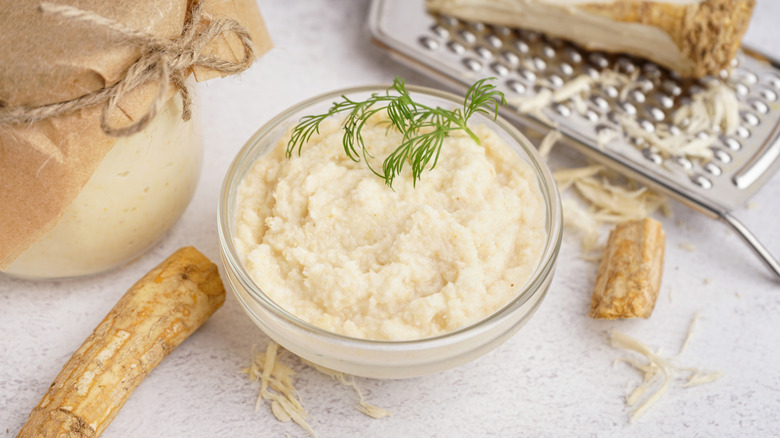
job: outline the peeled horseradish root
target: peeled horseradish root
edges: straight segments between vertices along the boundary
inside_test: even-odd
[[[610,319],[640,317],[647,318],[652,314],[659,292],[663,270],[665,235],[660,222],[649,218],[641,220],[628,221],[617,225],[610,233],[600,266],[591,302],[590,316],[599,319]]]
[[[462,19],[538,31],[550,36],[569,40],[589,50],[599,50],[614,53],[625,53],[651,60],[676,72],[684,77],[699,78],[717,73],[728,66],[735,56],[747,28],[756,0],[666,0],[662,1],[604,0],[425,0],[428,11]]]
[[[128,290],[65,365],[40,402],[31,413],[17,438],[76,437],[94,438],[100,435],[117,414],[135,388],[165,357],[208,319],[224,303],[225,291],[216,266],[193,247],[186,247],[177,251],[147,274]]]

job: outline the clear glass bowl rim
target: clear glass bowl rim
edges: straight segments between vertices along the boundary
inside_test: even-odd
[[[550,170],[543,164],[543,159],[530,141],[512,125],[500,116],[491,121],[500,129],[506,132],[527,155],[530,159],[529,164],[536,170],[547,212],[548,235],[539,265],[523,289],[511,300],[495,312],[481,320],[453,331],[433,337],[400,341],[357,338],[336,333],[319,328],[297,317],[274,302],[253,281],[241,263],[232,240],[233,216],[230,212],[234,198],[230,196],[240,183],[244,175],[237,175],[239,168],[251,159],[250,165],[267,153],[270,149],[258,156],[255,152],[267,134],[294,115],[307,107],[346,95],[370,93],[385,93],[389,85],[365,85],[334,90],[304,100],[286,109],[271,119],[255,132],[244,145],[233,160],[227,171],[220,191],[217,215],[219,241],[225,266],[246,291],[257,301],[277,317],[312,335],[367,348],[396,349],[403,351],[426,348],[435,344],[456,342],[476,329],[485,329],[526,302],[536,293],[545,293],[545,289],[541,287],[548,276],[553,274],[562,239],[562,210],[560,196]],[[426,95],[448,101],[459,107],[463,105],[463,98],[448,92],[427,87],[406,85],[406,89],[412,94]],[[274,144],[269,147],[274,147],[278,139],[274,139]]]

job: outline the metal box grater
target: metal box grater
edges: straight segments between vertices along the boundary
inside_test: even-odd
[[[589,93],[586,112],[572,110],[573,102],[558,102],[544,109],[539,117],[521,114],[511,106],[501,108],[502,115],[540,137],[553,124],[565,137],[563,142],[590,157],[729,225],[779,278],[780,264],[752,233],[730,213],[743,205],[780,166],[780,62],[745,48],[740,51],[730,72],[723,72],[721,79],[734,90],[740,104],[740,125],[733,136],[720,135],[712,147],[713,159],[704,161],[680,156],[663,156],[638,139],[623,135],[600,147],[597,140],[600,129],[619,129],[617,115],[633,117],[644,129],[653,130],[662,124],[668,129],[676,129],[670,117],[674,110],[704,89],[706,80],[685,80],[654,63],[629,56],[587,51],[570,43],[528,31],[426,14],[423,0],[373,0],[368,23],[375,40],[399,60],[427,74],[463,90],[477,80],[487,76],[497,77],[496,85],[508,98],[532,96],[545,87],[554,89],[583,74],[596,77],[607,68],[635,74],[638,87],[624,97],[613,87],[595,87]]]

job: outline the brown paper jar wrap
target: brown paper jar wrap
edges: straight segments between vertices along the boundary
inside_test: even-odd
[[[77,196],[105,155],[117,140],[105,133],[100,122],[105,105],[97,104],[31,123],[0,123],[0,269],[5,270],[18,255],[57,224],[63,212]],[[122,81],[132,66],[144,56],[143,49],[110,29],[61,16],[42,13],[40,1],[23,0],[0,10],[0,112],[22,107],[31,108],[68,101],[103,90]],[[101,0],[70,0],[57,2],[113,20],[129,28],[158,37],[172,40],[179,37],[193,7],[197,5],[186,0],[140,0],[129,2],[113,2]],[[202,25],[223,18],[234,19],[248,31],[255,58],[271,48],[271,42],[259,11],[254,0],[211,0],[203,3]],[[108,118],[110,126],[125,126],[136,121],[148,112],[159,91],[159,83],[150,80],[122,95]],[[245,55],[243,43],[234,33],[223,33],[209,41],[202,54],[237,63]],[[196,66],[188,69],[198,81],[211,79],[224,73]],[[176,89],[171,87],[165,99]]]

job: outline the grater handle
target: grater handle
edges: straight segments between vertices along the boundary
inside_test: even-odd
[[[754,252],[770,270],[774,273],[778,280],[780,280],[780,263],[747,227],[735,217],[728,213],[720,213],[720,219],[732,228],[742,238],[744,242],[748,244]]]

